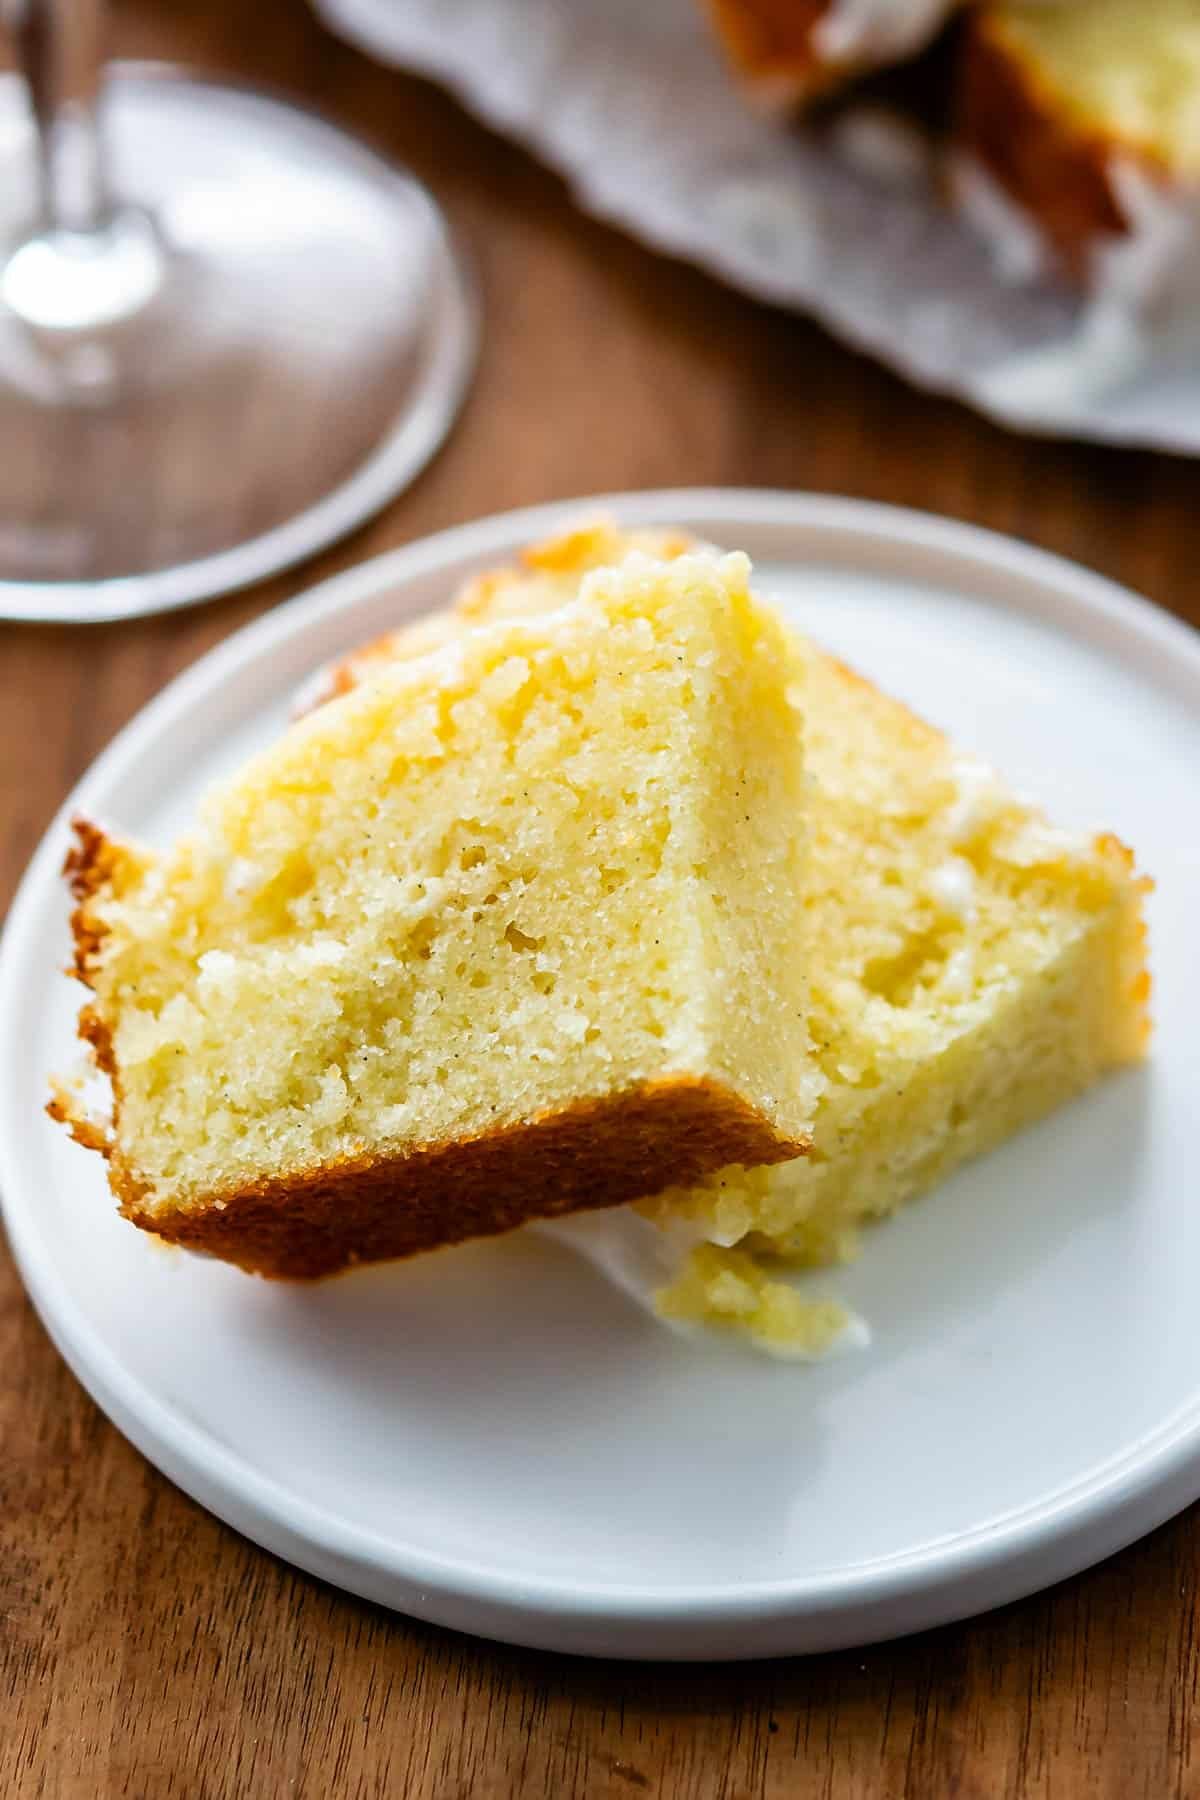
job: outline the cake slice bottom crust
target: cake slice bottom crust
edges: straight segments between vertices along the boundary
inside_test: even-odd
[[[464,1141],[420,1148],[401,1157],[347,1160],[301,1176],[204,1197],[197,1205],[152,1206],[115,1155],[110,1155],[110,1181],[126,1219],[168,1242],[206,1253],[260,1275],[297,1279],[319,1279],[365,1262],[401,1258],[435,1247],[505,1232],[527,1221],[631,1201],[673,1179],[694,1182],[715,1165],[780,1160],[804,1147],[785,1143],[752,1107],[708,1080],[682,1077],[649,1082],[628,1093],[579,1104]],[[70,1112],[61,1094],[49,1103],[53,1115],[98,1148],[95,1124]]]

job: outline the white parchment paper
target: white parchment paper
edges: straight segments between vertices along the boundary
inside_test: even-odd
[[[871,153],[871,135],[849,118],[842,131],[818,136],[753,111],[720,57],[697,0],[313,0],[326,22],[371,54],[441,81],[491,125],[524,144],[568,179],[583,206],[657,247],[689,259],[757,296],[811,313],[839,335],[923,386],[956,395],[1002,422],[1030,430],[1200,454],[1200,336],[1177,330],[1151,345],[1112,344],[1112,318],[1105,320],[1105,342],[1071,296],[1051,282],[1005,282],[980,240],[945,206],[932,162]]]

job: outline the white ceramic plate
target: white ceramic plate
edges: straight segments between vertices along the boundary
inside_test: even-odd
[[[116,1218],[99,1163],[41,1116],[49,1073],[70,1064],[76,990],[58,974],[66,954],[62,817],[48,833],[12,911],[0,959],[0,1177],[10,1235],[30,1293],[64,1356],[113,1421],[171,1478],[232,1525],[293,1562],[357,1593],[462,1630],[556,1649],[631,1656],[732,1657],[815,1650],[897,1634],[992,1606],[1078,1570],[1143,1533],[1200,1495],[1200,1219],[1193,1154],[1200,1010],[1200,803],[1200,638],[1090,574],[995,536],[913,514],[820,497],[711,491],[627,497],[611,504],[627,520],[676,522],[755,556],[762,586],[806,627],[1041,796],[1064,825],[1107,825],[1132,842],[1160,884],[1150,906],[1159,1022],[1153,1058],[947,1184],[870,1237],[860,1263],[812,1283],[839,1292],[872,1322],[871,1348],[816,1367],[775,1364],[718,1343],[691,1346],[666,1333],[560,1246],[521,1236],[295,1290],[161,1249]],[[280,728],[294,686],[323,660],[408,613],[440,602],[459,579],[579,510],[559,507],[487,520],[397,552],[339,578],[244,630],[177,681],[123,732],[69,801],[126,830],[161,840],[188,816],[200,788]]]

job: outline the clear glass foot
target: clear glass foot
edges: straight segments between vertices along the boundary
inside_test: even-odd
[[[263,578],[351,529],[405,485],[438,446],[455,416],[474,364],[477,328],[472,290],[440,214],[421,185],[320,120],[265,96],[155,68],[117,65],[106,82],[103,111],[107,179],[99,201],[83,155],[77,214],[61,203],[46,217],[46,132],[38,133],[25,81],[0,77],[0,327],[0,617],[51,620],[113,619],[180,605]],[[58,170],[61,194],[73,184]]]

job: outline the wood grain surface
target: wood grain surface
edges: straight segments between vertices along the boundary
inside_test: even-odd
[[[53,1351],[0,1249],[0,1795],[77,1797],[413,1796],[425,1800],[663,1796],[671,1800],[866,1800],[867,1796],[1143,1800],[1200,1794],[1197,1621],[1199,1518],[1191,1513],[1095,1571],[990,1617],[863,1652],[761,1665],[702,1668],[587,1664],[471,1642],[351,1600],[262,1553],[200,1511],[147,1465],[90,1403]],[[1081,560],[1200,623],[1198,466],[1165,458],[1016,440],[951,404],[918,395],[803,322],[752,304],[580,217],[557,181],[473,123],[432,87],[383,72],[321,33],[298,0],[133,0],[117,9],[114,34],[121,53],[173,58],[271,83],[315,104],[413,165],[433,186],[473,250],[485,295],[487,338],[479,379],[458,430],[434,466],[372,526],[310,567],[249,594],[155,621],[92,630],[0,628],[0,905],[64,792],[113,732],[177,669],[302,583],[439,527],[508,506],[606,489],[713,482],[830,490],[927,508],[1010,532]]]

